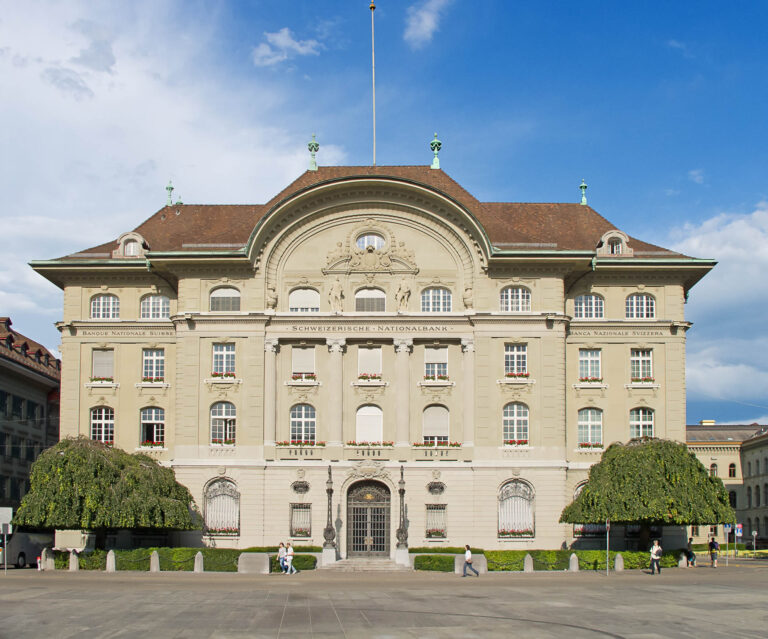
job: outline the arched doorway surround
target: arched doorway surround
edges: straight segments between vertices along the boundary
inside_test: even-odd
[[[381,482],[370,480],[364,480],[352,484],[347,493],[347,557],[390,557],[390,524],[391,494],[389,488]]]

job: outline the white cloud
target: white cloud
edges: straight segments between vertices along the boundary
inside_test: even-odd
[[[694,169],[688,171],[688,179],[697,184],[704,184],[704,169]]]
[[[452,0],[428,0],[408,7],[406,14],[406,25],[403,37],[410,47],[414,49],[422,48],[431,42],[435,32],[438,30],[442,12],[448,7]]]
[[[692,59],[694,57],[690,51],[688,45],[683,42],[674,39],[670,39],[666,43],[668,47],[680,51],[683,56],[688,59]]]
[[[318,55],[323,46],[319,41],[313,39],[303,40],[296,40],[289,28],[285,27],[274,33],[265,32],[266,42],[261,43],[253,49],[252,55],[253,63],[257,66],[270,66],[286,60],[290,57],[309,55]]]

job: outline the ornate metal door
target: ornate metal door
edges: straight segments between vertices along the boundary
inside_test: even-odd
[[[375,557],[380,556],[389,557],[390,521],[390,507],[391,499],[389,489],[383,484],[373,481],[363,481],[353,485],[348,492],[347,525],[348,538],[347,547],[349,557],[360,556]]]

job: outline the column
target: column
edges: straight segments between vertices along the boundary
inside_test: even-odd
[[[328,381],[329,403],[328,417],[329,421],[329,446],[342,446],[343,442],[343,351],[345,344],[345,338],[327,338],[326,342],[330,353],[330,377]]]
[[[410,386],[410,351],[413,343],[413,339],[394,339],[394,345],[396,353],[395,364],[395,391],[397,399],[396,420],[396,447],[410,447],[410,398],[412,390]]]
[[[264,422],[264,446],[274,446],[276,438],[276,356],[279,340],[275,338],[265,338],[264,347],[265,352],[264,373],[264,394],[263,398]]]
[[[475,349],[474,340],[470,338],[463,338],[461,342],[463,354],[463,419],[464,423],[463,442],[463,447],[470,447],[474,446],[475,416],[474,418],[475,398]]]

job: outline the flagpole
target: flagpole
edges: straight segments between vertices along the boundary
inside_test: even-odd
[[[372,95],[373,117],[373,166],[376,166],[376,108],[375,85],[375,58],[374,35],[374,17],[375,5],[373,0],[371,0],[370,6],[371,14],[371,33],[372,55]]]

